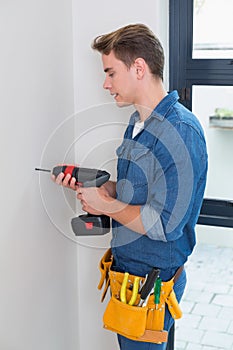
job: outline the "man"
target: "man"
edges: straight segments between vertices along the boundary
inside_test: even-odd
[[[131,117],[121,145],[118,149],[117,182],[109,182],[99,188],[82,188],[75,186],[75,180],[61,174],[57,177],[56,182],[77,190],[77,198],[81,201],[83,210],[93,214],[105,214],[112,218],[112,236],[111,246],[113,257],[113,270],[121,272],[128,272],[133,275],[144,276],[150,272],[151,268],[156,267],[161,270],[160,276],[163,281],[169,281],[187,260],[195,245],[195,227],[202,203],[206,181],[207,165],[207,154],[203,131],[196,117],[178,102],[179,97],[176,90],[168,94],[163,85],[164,52],[160,42],[149,28],[141,24],[126,26],[108,34],[97,37],[94,41],[92,47],[101,53],[104,71],[106,75],[103,87],[112,95],[119,107],[134,105],[135,111]],[[131,340],[127,336],[117,335],[121,350],[140,350],[165,349],[167,345]],[[173,287],[178,301],[180,301],[186,284],[186,275],[184,269]],[[169,330],[173,323],[171,315],[166,308],[164,329]]]

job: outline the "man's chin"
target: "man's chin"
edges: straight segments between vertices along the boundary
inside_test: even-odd
[[[117,106],[120,108],[127,107],[131,105],[132,105],[132,103],[126,102],[121,102],[123,101],[120,102],[116,101]]]

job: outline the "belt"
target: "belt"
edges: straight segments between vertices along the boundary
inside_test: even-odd
[[[175,274],[173,278],[174,283],[176,283],[184,269],[184,265],[183,265],[179,267]]]

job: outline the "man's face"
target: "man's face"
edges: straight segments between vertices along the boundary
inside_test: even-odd
[[[119,107],[127,106],[133,104],[135,104],[136,90],[137,85],[136,72],[134,65],[131,66],[130,69],[120,60],[115,57],[115,56],[112,50],[109,55],[102,55],[102,59],[104,71],[106,74],[105,80],[103,86],[104,89],[109,90],[110,94],[115,97],[114,98],[116,102]]]

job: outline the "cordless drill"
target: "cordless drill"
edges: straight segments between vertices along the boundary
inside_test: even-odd
[[[76,184],[85,187],[99,187],[109,180],[110,176],[108,172],[102,170],[86,168],[78,167],[71,165],[61,165],[53,168],[52,173],[54,175],[57,177],[62,171],[66,177],[67,173],[68,174],[76,178]],[[100,235],[104,235],[110,231],[110,219],[107,215],[102,215],[98,216],[87,213],[88,214],[81,215],[77,217],[72,218],[71,223],[72,229],[76,236]],[[35,170],[50,172],[50,170],[38,168],[35,168]]]

